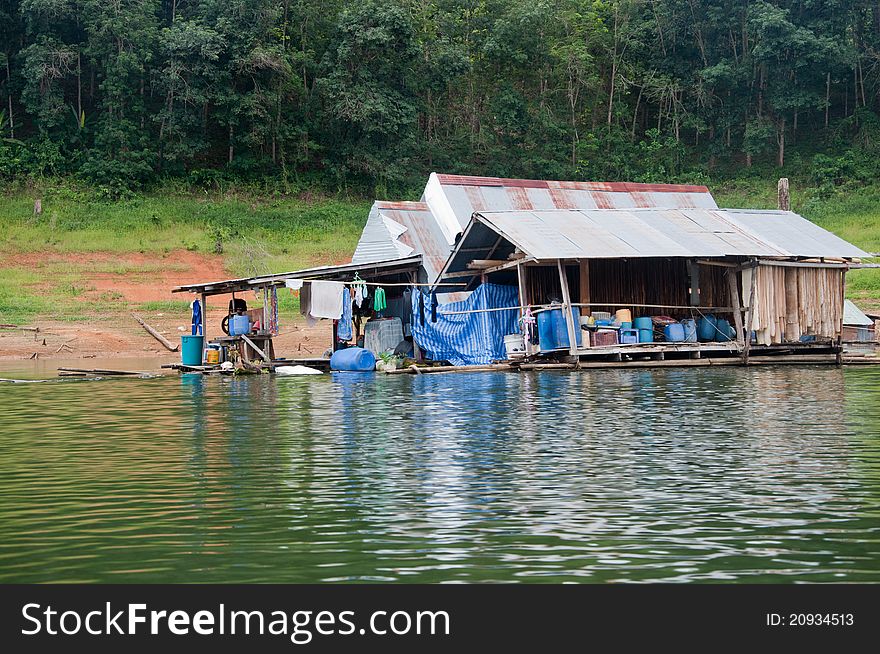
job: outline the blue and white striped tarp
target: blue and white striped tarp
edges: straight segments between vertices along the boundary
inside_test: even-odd
[[[428,357],[435,361],[446,360],[455,366],[486,364],[492,360],[507,359],[503,339],[505,335],[519,333],[518,289],[514,286],[485,283],[476,288],[465,301],[438,305],[437,322],[431,323],[430,295],[414,288],[412,295],[412,330],[415,341]],[[419,316],[419,296],[424,295],[424,325]],[[476,309],[515,307],[510,310],[470,313]]]

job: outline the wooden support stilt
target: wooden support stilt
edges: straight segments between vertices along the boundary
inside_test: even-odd
[[[201,293],[201,332],[203,337],[202,344],[202,351],[201,362],[203,363],[205,359],[205,353],[207,345],[207,334],[206,330],[207,318],[207,314],[206,293]]]
[[[751,278],[749,300],[748,309],[746,314],[745,339],[742,356],[742,361],[744,365],[748,365],[749,361],[749,353],[751,342],[751,332],[753,327],[755,307],[757,274],[758,267],[756,266],[751,269]]]
[[[745,339],[742,310],[738,285],[737,280],[737,273],[730,268],[724,271],[728,281],[729,288],[729,292],[731,296],[731,302],[733,306],[733,315],[737,337],[737,341],[740,345],[744,346]]]
[[[580,330],[580,325],[575,326],[573,320],[570,293],[564,266],[561,259],[557,259],[557,265],[559,273],[563,299],[563,311],[568,333],[569,341],[569,353],[573,356],[577,356],[577,334],[576,330]]]

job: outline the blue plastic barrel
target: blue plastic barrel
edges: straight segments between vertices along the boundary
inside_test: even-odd
[[[712,315],[699,318],[697,329],[698,337],[701,342],[709,342],[714,341],[717,331],[717,318]]]
[[[671,342],[685,342],[685,333],[684,326],[679,323],[673,323],[665,326],[664,333],[665,340]]]
[[[681,323],[684,329],[685,337],[685,342],[697,342],[697,327],[696,322],[692,319],[685,319],[681,321]]]
[[[197,366],[202,364],[202,355],[204,336],[200,335],[181,335],[181,364],[189,366]]]
[[[330,364],[331,370],[340,371],[368,372],[375,370],[376,359],[374,354],[370,351],[363,348],[354,347],[338,350],[331,355]]]
[[[569,348],[568,328],[564,316],[562,308],[551,310],[554,332],[554,340],[558,349],[565,348]],[[580,314],[578,307],[572,307],[571,312],[576,338],[576,345],[581,346],[581,331],[579,322]]]
[[[640,343],[650,343],[654,341],[653,334],[653,328],[649,329],[638,329]]]
[[[537,322],[539,342],[539,350],[542,352],[547,352],[555,350],[557,346],[555,338],[555,331],[552,311],[546,310],[537,314]]]
[[[228,327],[229,329],[229,334],[233,336],[237,335],[248,334],[251,328],[250,323],[250,318],[246,315],[234,315],[230,318]]]
[[[716,341],[721,342],[731,340],[731,333],[732,329],[728,320],[724,319],[719,319],[717,322],[717,328],[715,338]]]
[[[637,317],[633,322],[633,327],[640,330],[647,329],[653,330],[653,323],[651,317]]]

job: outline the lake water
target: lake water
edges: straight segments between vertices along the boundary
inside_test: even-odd
[[[348,373],[300,378],[223,378],[192,375],[98,381],[68,380],[0,387],[0,582],[603,582],[636,581],[705,582],[880,581],[880,368],[763,367],[381,376]]]

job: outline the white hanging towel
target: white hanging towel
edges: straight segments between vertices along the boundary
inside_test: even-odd
[[[342,315],[343,306],[342,293],[344,286],[342,282],[324,281],[313,281],[311,284],[311,300],[310,315],[315,318],[340,319]]]
[[[285,286],[292,290],[300,290],[303,286],[304,280],[300,279],[294,279],[289,279],[285,280]]]

